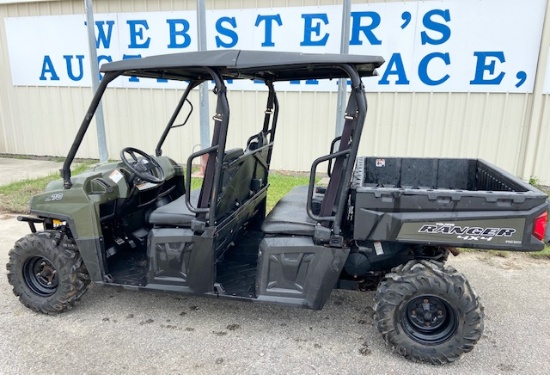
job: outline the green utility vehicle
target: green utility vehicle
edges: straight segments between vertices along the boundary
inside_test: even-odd
[[[61,180],[50,183],[45,192],[31,198],[31,216],[18,218],[29,223],[31,233],[17,241],[9,256],[8,279],[23,305],[38,312],[55,315],[72,307],[91,283],[128,289],[168,291],[316,309],[322,308],[334,288],[361,290],[373,277],[381,277],[375,297],[376,325],[386,342],[407,358],[434,363],[451,362],[473,349],[483,332],[483,307],[465,277],[444,263],[455,247],[532,251],[543,250],[548,208],[545,194],[485,161],[474,159],[433,159],[356,156],[368,108],[362,78],[372,76],[383,61],[382,57],[370,56],[222,50],[164,55],[109,63],[102,66],[103,80],[92,101],[63,166]],[[280,110],[275,88],[279,81],[346,78],[351,86],[342,134],[327,146],[328,153],[312,162],[309,185],[293,189],[267,214],[266,197],[269,187],[269,172]],[[108,84],[120,75],[177,81],[185,90],[152,155],[128,146],[120,153],[121,162],[104,163],[72,177],[70,167]],[[177,125],[176,120],[194,88],[206,81],[213,81],[217,103],[213,118],[212,145],[189,155],[184,168],[163,154],[163,143]],[[265,117],[257,132],[243,139],[243,148],[226,148],[227,132],[240,125],[230,123],[227,80],[262,80],[266,87]],[[191,190],[192,166],[208,155],[201,187]],[[329,173],[329,181],[326,187],[314,186],[321,171]]]

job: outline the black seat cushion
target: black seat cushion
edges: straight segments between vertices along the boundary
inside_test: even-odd
[[[279,234],[298,235],[313,236],[317,222],[313,220],[307,215],[306,204],[308,186],[298,186],[293,189],[279,201],[268,215],[262,225],[262,232],[269,234]]]
[[[165,205],[158,208],[152,212],[149,218],[150,224],[159,225],[181,226],[188,227],[191,225],[191,221],[195,218],[195,214],[189,210],[185,202],[185,195],[182,195],[181,197]],[[198,197],[200,193],[200,189],[197,189],[190,192],[190,201],[192,205],[196,207],[198,201]]]

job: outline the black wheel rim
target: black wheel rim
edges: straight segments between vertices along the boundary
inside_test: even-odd
[[[405,332],[416,341],[423,344],[432,345],[441,343],[449,339],[457,331],[458,325],[458,316],[456,311],[447,301],[440,297],[431,295],[422,295],[414,298],[407,303],[403,311],[402,324]]]
[[[26,260],[23,269],[23,277],[27,286],[36,294],[43,297],[47,297],[53,295],[56,291],[58,287],[58,280],[57,271],[51,262],[46,258],[36,256],[38,257],[32,257]]]

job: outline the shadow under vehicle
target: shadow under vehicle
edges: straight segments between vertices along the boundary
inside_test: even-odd
[[[381,277],[375,297],[376,325],[386,342],[407,358],[434,363],[451,362],[473,349],[483,332],[483,307],[465,277],[444,263],[455,247],[520,251],[543,250],[548,207],[545,194],[484,160],[468,159],[356,157],[368,108],[362,78],[374,75],[384,59],[376,56],[340,55],[226,50],[172,54],[110,63],[102,66],[103,79],[64,163],[61,180],[50,183],[44,192],[31,199],[31,216],[19,218],[29,223],[32,232],[17,242],[9,254],[8,279],[22,304],[36,311],[52,315],[69,309],[82,295],[90,283],[139,290],[155,290],[204,295],[316,309],[322,308],[334,287],[360,290],[374,277]],[[269,170],[280,110],[274,86],[280,81],[347,78],[351,85],[342,134],[327,146],[329,153],[312,161],[309,184],[291,190],[266,214],[266,195],[269,188]],[[70,167],[108,84],[121,75],[178,81],[185,90],[152,155],[128,146],[121,151],[121,162],[104,163],[72,177]],[[163,154],[162,148],[192,90],[205,81],[213,81],[216,99],[211,146],[190,154],[184,168]],[[243,142],[244,148],[226,149],[227,132],[239,124],[230,124],[226,80],[262,80],[267,88],[264,122]],[[209,155],[200,189],[191,190],[191,167],[205,155]],[[314,186],[321,164],[330,177],[327,187]],[[44,229],[37,232],[35,224],[43,224]]]

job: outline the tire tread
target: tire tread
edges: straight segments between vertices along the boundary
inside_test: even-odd
[[[399,353],[409,359],[416,361],[438,364],[453,362],[459,359],[463,354],[471,351],[482,336],[484,315],[483,308],[476,293],[463,275],[450,266],[445,267],[441,262],[422,260],[412,261],[394,268],[391,272],[385,275],[378,288],[375,297],[375,322],[378,329],[386,343]],[[415,341],[405,333],[400,324],[398,311],[400,307],[417,294],[427,293],[429,290],[452,297],[457,303],[461,312],[459,319],[465,324],[459,324],[459,328],[453,337],[442,343],[433,345],[428,348]]]
[[[34,311],[46,314],[58,314],[72,308],[86,291],[90,282],[90,278],[74,240],[66,234],[58,231],[44,231],[29,234],[17,241],[9,253],[9,260],[6,266],[8,281],[13,286],[13,292],[24,306]],[[59,286],[56,292],[51,296],[45,297],[35,294],[27,285],[22,271],[25,260],[33,256],[42,256],[49,259],[54,263],[58,272]]]

